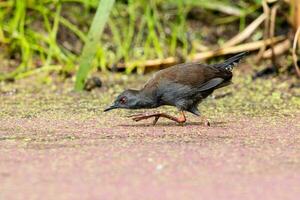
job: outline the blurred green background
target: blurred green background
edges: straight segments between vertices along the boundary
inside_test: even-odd
[[[120,0],[114,1],[102,0],[100,5],[98,0],[1,0],[0,5],[0,80],[18,79],[43,72],[56,73],[65,77],[73,77],[81,64],[84,69],[79,72],[83,74],[82,80],[92,70],[132,72],[144,73],[145,68],[139,64],[152,59],[161,59],[171,56],[179,58],[181,62],[188,61],[188,57],[196,53],[220,47],[225,42],[244,29],[251,22],[261,15],[263,11],[261,0],[250,0],[246,1],[236,0],[155,0],[151,1],[141,0]],[[286,20],[285,15],[289,15],[289,10],[282,7],[278,12],[279,17],[276,22],[277,32],[286,34]],[[257,30],[246,40],[255,41],[263,39],[263,28]],[[85,43],[90,46],[80,60],[80,57]],[[99,26],[105,27],[102,36]],[[102,8],[101,12],[95,15],[97,8]],[[105,15],[109,15],[106,25]],[[88,60],[82,65],[84,59]],[[92,21],[95,25],[92,29]]]

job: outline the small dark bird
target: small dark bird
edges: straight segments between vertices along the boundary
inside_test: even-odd
[[[243,52],[232,57],[219,64],[207,65],[196,63],[190,63],[180,64],[158,71],[145,85],[141,90],[126,90],[119,95],[111,106],[104,110],[105,112],[116,108],[135,109],[156,108],[165,105],[176,106],[182,115],[179,117],[174,117],[164,113],[144,114],[139,114],[130,116],[134,121],[138,121],[150,118],[154,118],[153,124],[155,124],[161,116],[162,117],[172,120],[178,123],[183,123],[187,120],[183,111],[187,111],[200,117],[200,113],[197,107],[200,102],[208,96],[213,93],[214,90],[231,84],[232,75],[232,69],[242,58],[248,54],[248,52]]]

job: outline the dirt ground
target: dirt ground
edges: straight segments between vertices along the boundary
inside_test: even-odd
[[[290,89],[289,84],[281,80],[263,79],[252,82],[248,76],[235,80],[236,84],[216,93],[217,98],[211,97],[199,106],[202,113],[210,119],[211,126],[207,127],[196,117],[189,115],[187,124],[182,126],[166,120],[160,120],[156,126],[152,126],[150,121],[133,122],[125,116],[135,111],[118,110],[103,114],[102,109],[110,104],[114,96],[125,87],[138,87],[146,79],[133,77],[118,76],[105,79],[104,87],[89,93],[73,93],[69,85],[46,83],[41,87],[31,83],[39,81],[25,80],[12,84],[2,84],[0,88],[0,183],[0,199],[171,199],[292,199],[300,199],[300,112],[299,89]],[[172,108],[161,108],[168,113],[176,114],[176,110]],[[226,97],[218,99],[218,95]]]

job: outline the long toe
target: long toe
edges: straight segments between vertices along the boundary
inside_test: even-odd
[[[134,117],[131,119],[137,122],[140,121],[144,119],[147,119],[143,116],[139,116],[138,117]]]
[[[141,120],[139,118],[135,117],[133,117],[132,120],[137,122],[137,121]]]
[[[135,117],[143,116],[145,114],[142,113],[137,114],[127,115],[126,117],[130,118]]]

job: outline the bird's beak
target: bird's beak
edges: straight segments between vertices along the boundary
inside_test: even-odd
[[[110,111],[110,110],[118,108],[116,105],[111,105],[111,106],[105,109],[104,108],[104,112]]]

